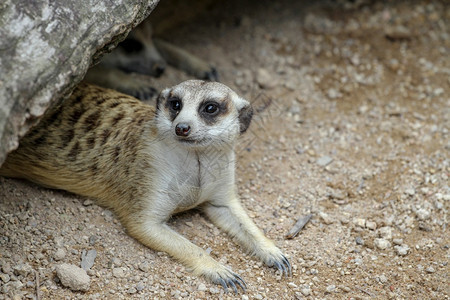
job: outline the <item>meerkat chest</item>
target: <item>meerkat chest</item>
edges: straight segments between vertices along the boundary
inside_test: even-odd
[[[193,208],[211,199],[226,186],[233,182],[234,166],[234,155],[229,155],[217,151],[213,153],[189,151],[182,149],[175,148],[165,152],[165,157],[160,168],[163,184],[159,187],[165,190],[171,204],[175,213]]]

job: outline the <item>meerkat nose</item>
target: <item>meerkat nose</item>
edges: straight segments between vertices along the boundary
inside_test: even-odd
[[[153,75],[157,78],[161,76],[164,72],[165,70],[165,66],[161,64],[157,63],[153,68],[155,74]]]
[[[191,129],[189,125],[185,123],[180,123],[176,125],[175,131],[177,136],[188,136],[190,132]]]

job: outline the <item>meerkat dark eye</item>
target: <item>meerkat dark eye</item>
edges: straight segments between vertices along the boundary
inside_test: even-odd
[[[204,110],[205,113],[211,114],[213,115],[218,113],[219,109],[219,108],[218,104],[214,103],[209,103],[205,105]]]
[[[136,53],[142,51],[143,47],[143,44],[139,41],[132,38],[128,38],[119,44],[119,47],[123,49],[126,53]]]
[[[176,98],[170,98],[169,101],[169,105],[171,110],[176,111],[180,111],[182,107],[182,103],[180,99]]]

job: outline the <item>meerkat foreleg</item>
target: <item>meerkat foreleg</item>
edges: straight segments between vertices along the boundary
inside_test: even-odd
[[[212,222],[235,238],[236,241],[249,252],[259,258],[267,265],[271,267],[275,267],[283,273],[287,275],[291,275],[291,265],[280,249],[275,246],[274,242],[264,236],[264,234],[260,231],[247,214],[237,198],[233,197],[227,201],[215,201],[204,204],[204,210]]]
[[[146,216],[144,222],[137,224],[130,223],[127,227],[130,234],[139,241],[148,247],[158,251],[162,251],[167,253],[174,258],[182,263],[196,275],[204,277],[211,282],[222,285],[227,292],[229,287],[237,293],[237,286],[240,286],[245,292],[246,284],[243,279],[229,268],[221,264],[208,255],[206,251],[190,242],[190,241],[172,229],[164,221],[155,221],[156,218],[152,216]]]

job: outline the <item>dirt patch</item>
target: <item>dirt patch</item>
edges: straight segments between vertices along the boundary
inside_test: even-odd
[[[258,111],[251,127],[240,143],[237,168],[239,194],[251,217],[285,251],[293,266],[293,277],[286,278],[249,256],[198,212],[194,211],[174,217],[170,223],[173,228],[201,247],[211,250],[211,255],[240,274],[248,284],[248,293],[236,296],[193,276],[165,254],[146,248],[129,237],[112,213],[78,196],[42,188],[23,181],[0,178],[0,299],[36,298],[36,278],[40,281],[39,292],[42,299],[85,299],[164,298],[321,299],[449,299],[448,264],[449,238],[447,219],[450,197],[449,181],[450,67],[448,56],[450,46],[449,29],[450,7],[443,1],[392,1],[385,3],[378,1],[305,1],[249,2],[230,1],[217,3],[193,22],[164,34],[173,42],[214,63],[220,71],[221,80],[251,101]],[[83,250],[97,250],[97,256],[90,272],[91,284],[88,292],[72,292],[57,281],[55,267],[63,262],[79,265]],[[189,78],[180,71],[171,69],[154,84],[160,89]],[[310,213],[314,216],[294,240],[284,238],[297,219]]]

